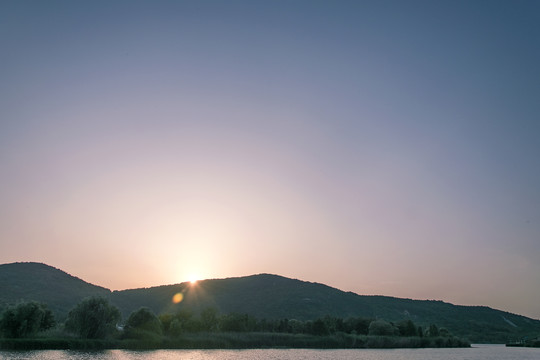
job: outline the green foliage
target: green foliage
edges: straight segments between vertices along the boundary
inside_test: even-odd
[[[219,325],[219,330],[227,332],[241,332],[254,331],[256,328],[256,322],[255,318],[246,314],[231,313],[231,314],[224,315],[220,318]]]
[[[410,320],[404,320],[397,323],[397,327],[399,331],[399,335],[402,336],[417,336],[417,329],[414,323],[409,319]]]
[[[367,335],[369,332],[369,326],[373,319],[369,318],[348,317],[350,318],[346,319],[344,324],[345,328],[345,332],[358,334],[359,335]]]
[[[158,318],[150,309],[143,307],[136,311],[131,314],[128,319],[124,328],[125,334],[123,335],[127,338],[148,338],[154,335],[162,335],[162,326],[160,321]]]
[[[126,311],[132,311],[141,306],[148,306],[156,313],[173,312],[179,309],[191,309],[196,315],[209,306],[217,309],[222,313],[248,314],[259,319],[267,319],[266,324],[259,324],[268,331],[275,331],[274,321],[285,319],[297,319],[306,323],[327,316],[343,319],[343,331],[349,333],[353,327],[357,335],[367,335],[371,321],[377,317],[398,325],[403,321],[412,320],[427,333],[429,324],[436,324],[447,329],[452,333],[479,342],[504,342],[525,336],[534,337],[540,332],[540,321],[484,307],[456,306],[445,302],[428,300],[424,301],[380,296],[363,296],[348,292],[343,292],[321,284],[305,282],[267,274],[261,274],[249,277],[200,281],[194,286],[182,284],[143,289],[115,292],[112,299]],[[184,298],[180,304],[171,304],[171,297],[178,292],[183,292]],[[517,327],[511,326],[504,318],[514,323]],[[334,331],[341,331],[338,323]],[[362,319],[354,324],[351,319]]]
[[[99,297],[92,297],[82,301],[69,312],[67,320],[65,324],[67,330],[71,331],[86,339],[102,339],[111,335],[115,332],[117,323],[121,318],[119,310],[115,307],[109,304],[107,299]]]
[[[186,332],[194,332],[201,331],[204,325],[201,321],[195,318],[192,311],[188,309],[183,309],[173,314],[163,314],[159,316],[159,320],[161,321],[162,327],[165,334],[173,336],[178,336]]]
[[[540,339],[538,338],[536,339],[530,340],[526,342],[526,346],[531,347],[540,347]]]
[[[428,331],[427,335],[430,337],[438,337],[439,335],[439,330],[437,326],[435,324],[431,324],[428,329]]]
[[[386,321],[382,320],[375,320],[370,323],[369,328],[369,335],[380,336],[392,336],[397,334],[395,333],[399,333],[394,326],[390,323]]]
[[[321,336],[327,335],[329,334],[329,330],[325,322],[321,319],[316,319],[313,323],[311,334]]]
[[[429,324],[436,324],[452,333],[475,342],[503,343],[526,337],[534,338],[540,334],[540,321],[484,307],[472,306],[458,306],[440,301],[425,301],[378,296],[364,296],[342,291],[320,284],[301,281],[268,274],[263,274],[238,278],[199,281],[196,285],[181,284],[112,292],[108,290],[85,282],[62,271],[43,264],[30,263],[0,264],[0,309],[23,299],[47,303],[57,319],[63,321],[72,307],[88,296],[104,296],[120,309],[125,318],[144,305],[157,314],[167,313],[172,314],[182,310],[187,310],[200,315],[194,316],[188,321],[178,318],[173,327],[181,334],[196,328],[200,331],[218,331],[221,319],[203,316],[203,309],[213,308],[224,314],[245,314],[263,320],[257,321],[257,328],[274,333],[279,325],[275,322],[289,318],[287,327],[291,327],[291,321],[295,319],[302,322],[304,330],[295,324],[296,333],[309,333],[308,329],[316,319],[322,318],[330,333],[341,332],[368,335],[370,321],[377,318],[392,322],[399,328],[399,323],[410,319],[423,328],[423,333],[428,334]],[[184,294],[183,302],[176,304],[171,301],[173,295],[180,292]],[[344,319],[343,324],[329,322],[323,318],[327,315],[331,318]],[[166,335],[171,322],[162,321]]]
[[[164,334],[173,338],[184,338],[199,332],[209,334],[208,326],[202,324],[216,322],[216,328],[211,331],[217,334],[229,333],[257,333],[290,334],[320,337],[327,340],[331,337],[346,337],[350,343],[347,347],[404,347],[445,346],[450,340],[444,340],[443,336],[447,338],[456,339],[445,329],[438,330],[438,335],[422,341],[423,331],[421,326],[416,326],[411,319],[402,321],[396,324],[380,319],[375,320],[367,318],[349,318],[345,320],[339,317],[327,316],[310,321],[304,321],[296,319],[283,319],[275,320],[263,319],[259,320],[246,314],[232,313],[218,316],[215,309],[209,310],[201,311],[200,318],[195,317],[191,312],[184,310],[180,311],[175,314],[162,314],[159,318],[165,330]],[[395,340],[399,338],[414,338],[417,340]],[[344,343],[340,340],[340,344]]]
[[[198,318],[191,311],[182,310],[172,314],[162,314],[159,318],[147,308],[141,308],[130,315],[126,323],[123,337],[103,339],[114,330],[115,321],[119,320],[119,311],[104,298],[90,298],[81,302],[70,312],[66,326],[68,330],[76,332],[81,338],[64,337],[60,331],[50,331],[40,338],[26,339],[0,339],[0,349],[95,349],[118,348],[141,349],[176,348],[251,348],[274,347],[309,348],[353,348],[446,347],[469,346],[467,342],[462,341],[452,336],[445,330],[438,330],[446,336],[428,337],[409,336],[409,331],[417,331],[416,325],[409,320],[395,324],[386,321],[357,318],[350,318],[345,321],[341,318],[328,316],[311,321],[303,321],[295,319],[259,320],[246,314],[234,313],[218,316],[216,309],[203,310]],[[369,321],[369,335],[358,335],[354,325],[365,324]],[[203,331],[202,328],[213,328],[213,331]]]
[[[32,263],[18,263],[4,264],[0,265],[0,303],[9,304],[14,304],[18,302],[22,299],[26,301],[36,301],[40,303],[46,303],[58,321],[64,321],[69,311],[73,306],[86,297],[95,296],[108,296],[112,293],[108,289],[90,284],[63,271],[47,265],[39,263]]]
[[[292,319],[287,321],[288,332],[295,334],[302,333],[304,329],[304,322],[301,321],[296,319]]]
[[[159,319],[164,333],[168,334],[170,330],[172,319],[173,321],[173,315],[171,314],[161,314],[158,316],[158,320]]]
[[[10,307],[4,311],[0,320],[0,329],[4,336],[8,338],[16,338],[27,337],[35,334],[38,332],[52,328],[55,324],[54,316],[47,306],[36,302],[28,302],[24,303],[21,303],[13,307]]]
[[[213,307],[208,307],[202,311],[200,316],[201,318],[201,329],[204,331],[213,331],[217,330],[218,323],[217,310]]]
[[[442,328],[439,329],[439,336],[443,337],[447,337],[451,336],[450,331],[449,333],[448,329],[442,327]]]

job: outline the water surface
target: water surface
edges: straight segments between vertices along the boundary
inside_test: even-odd
[[[384,349],[325,350],[303,349],[267,349],[245,350],[166,350],[144,351],[111,350],[90,352],[57,350],[35,351],[0,351],[0,359],[13,360],[127,360],[170,360],[174,359],[185,360],[260,360],[265,359],[274,360],[334,360],[338,359],[347,360],[406,360],[411,359],[420,360],[540,360],[540,348],[508,348],[502,345],[473,345],[473,348],[445,349]]]

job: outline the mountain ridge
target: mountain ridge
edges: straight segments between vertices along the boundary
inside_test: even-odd
[[[86,282],[63,271],[42,263],[11,263],[0,265],[0,309],[21,300],[35,300],[47,304],[60,320],[64,319],[71,308],[84,298],[90,296],[102,296],[108,298],[112,304],[118,307],[125,318],[132,312],[143,306],[147,307],[157,314],[187,310],[197,315],[205,308],[212,307],[220,313],[245,313],[260,319],[285,319],[312,320],[326,316],[339,318],[360,317],[396,321],[410,319],[418,325],[427,326],[432,323],[445,327],[453,333],[476,342],[506,342],[528,336],[538,336],[540,332],[540,321],[485,306],[472,306],[456,305],[440,300],[419,300],[377,295],[360,295],[350,291],[345,291],[320,283],[288,278],[280,275],[265,273],[229,278],[200,280],[193,284],[188,282],[114,291]],[[177,294],[182,294],[181,301],[176,303],[171,300]]]

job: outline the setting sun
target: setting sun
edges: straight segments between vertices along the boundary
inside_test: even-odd
[[[158,333],[135,335],[133,344],[195,347],[200,341],[179,338],[207,308],[214,308],[227,325],[210,322],[200,329],[205,347],[237,345],[211,333],[220,329],[252,327],[226,315],[231,311],[274,319],[317,320],[319,316],[368,316],[378,320],[400,321],[400,312],[341,305],[311,294],[279,298],[272,280],[249,288],[258,293],[222,301],[232,291],[213,279],[239,278],[267,273],[318,283],[358,294],[441,301],[462,306],[485,306],[508,312],[483,318],[434,317],[432,323],[477,342],[507,342],[540,336],[540,140],[540,100],[540,0],[506,1],[285,1],[86,1],[82,7],[72,1],[0,1],[0,261],[0,360],[11,330],[4,329],[20,300],[44,302],[60,324],[64,322],[75,300],[101,293],[125,315],[146,306],[159,316],[194,309],[188,326],[180,315],[171,333],[168,322]],[[74,280],[53,291],[56,280],[24,283],[1,266],[38,261],[103,289],[86,290]],[[410,305],[410,319],[425,327],[432,324]],[[26,322],[19,329],[35,330],[41,342],[39,322]],[[305,335],[295,322],[275,326]],[[529,329],[507,313],[529,317]],[[262,312],[266,298],[274,299],[271,314]],[[230,282],[239,288],[258,278]],[[43,346],[56,347],[46,334]],[[387,325],[373,331],[393,333]],[[425,314],[432,312],[433,303],[426,303]],[[37,284],[50,286],[38,293]],[[258,343],[258,335],[244,344]]]

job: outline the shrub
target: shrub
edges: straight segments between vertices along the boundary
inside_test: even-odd
[[[116,325],[120,318],[120,313],[118,309],[110,304],[106,299],[99,297],[92,297],[82,301],[70,311],[65,325],[67,330],[74,332],[84,339],[100,339],[105,338],[113,334],[116,330]]]
[[[51,328],[55,325],[54,317],[51,311],[45,305],[34,302],[27,302],[25,303],[21,303],[4,311],[0,320],[0,328],[5,337],[12,338],[17,338],[26,337]]]
[[[370,323],[369,328],[369,335],[380,336],[390,336],[395,335],[396,331],[396,330],[392,324],[383,320],[375,320]]]
[[[141,335],[146,333],[162,335],[162,330],[161,323],[157,316],[149,309],[145,307],[143,307],[138,310],[131,313],[126,323],[125,329],[126,337],[134,337],[131,335],[137,334]]]

